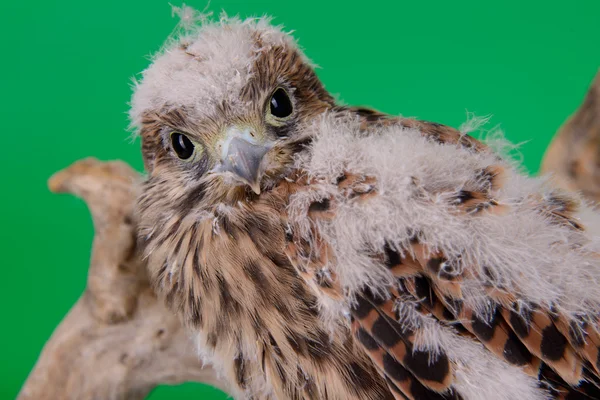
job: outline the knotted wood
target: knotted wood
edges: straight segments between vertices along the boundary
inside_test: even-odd
[[[143,399],[158,384],[174,384],[190,381],[208,383],[226,391],[226,384],[217,378],[213,369],[203,366],[198,357],[193,344],[176,317],[157,299],[149,286],[145,266],[136,250],[134,235],[135,226],[131,213],[139,175],[125,163],[119,161],[103,162],[93,159],[84,159],[55,174],[49,181],[50,190],[59,193],[70,193],[83,198],[88,205],[94,221],[95,232],[87,288],[49,340],[20,392],[18,399]],[[541,169],[543,173],[553,173],[558,184],[568,189],[581,191],[591,200],[600,201],[600,72],[593,82],[582,105],[565,123],[558,132],[547,150]]]
[[[567,189],[581,191],[589,200],[600,201],[600,70],[592,83],[583,102],[578,109],[564,124],[556,134],[545,155],[541,170],[544,174],[552,172],[558,184]]]

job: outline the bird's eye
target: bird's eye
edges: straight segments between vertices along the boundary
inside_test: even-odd
[[[275,117],[282,119],[288,117],[292,114],[293,108],[291,101],[288,95],[284,89],[278,88],[273,94],[270,100],[270,113]]]
[[[180,159],[185,160],[189,159],[194,153],[194,145],[186,135],[177,132],[171,133],[171,143],[174,150],[177,155]]]

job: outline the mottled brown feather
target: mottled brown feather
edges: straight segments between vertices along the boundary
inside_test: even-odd
[[[488,296],[495,302],[494,311],[487,317],[478,316],[474,311],[463,305],[458,310],[457,305],[462,298],[461,285],[462,280],[475,272],[447,267],[452,263],[445,255],[427,248],[415,240],[410,249],[401,255],[387,245],[378,258],[382,264],[405,283],[409,292],[415,297],[414,278],[420,276],[431,282],[433,294],[420,305],[422,310],[430,313],[441,321],[448,321],[450,316],[485,345],[488,350],[512,364],[522,366],[528,375],[537,376],[543,361],[556,371],[567,384],[576,385],[580,382],[584,369],[581,358],[591,363],[593,371],[597,374],[596,364],[598,347],[591,339],[575,349],[571,343],[574,339],[564,334],[565,328],[558,330],[547,312],[538,311],[534,316],[530,333],[523,335],[510,324],[510,307],[517,299],[514,293],[507,292],[500,287],[491,285],[485,289]],[[472,188],[457,192],[453,202],[459,212],[471,214],[481,212],[503,214],[508,208],[494,199],[494,193],[502,188],[504,180],[504,169],[500,166],[492,166],[476,174]],[[577,204],[573,204],[569,197],[558,193],[548,198],[531,200],[537,209],[559,223],[567,224],[574,229],[582,229],[570,214],[577,209]],[[442,143],[465,145],[477,151],[486,151],[485,145],[477,146],[473,141],[458,133],[425,123],[402,122],[403,126],[425,129],[424,135]],[[354,316],[366,333],[376,337],[372,330],[373,323],[383,314],[393,320],[393,300],[398,297],[392,294],[392,298],[373,306],[373,310],[359,318],[355,311]],[[364,195],[353,190],[354,186],[366,178],[346,172],[338,185],[341,195],[350,199]],[[357,114],[370,122],[362,125],[363,129],[368,130],[379,124],[389,125],[401,121],[360,109]],[[406,353],[406,339],[391,350],[382,345],[376,354],[396,351],[395,359]],[[550,344],[564,338],[565,345],[549,353]],[[369,177],[369,187],[376,188],[377,184],[374,177]],[[404,391],[400,383],[394,382],[405,397],[409,392]],[[329,209],[328,219],[335,217]],[[311,219],[319,219],[319,215],[312,214]],[[561,355],[553,354],[561,351]]]

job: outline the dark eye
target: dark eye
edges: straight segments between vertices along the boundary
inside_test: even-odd
[[[285,90],[279,87],[273,94],[270,101],[270,111],[272,115],[278,118],[285,118],[291,115],[293,109],[292,104]]]
[[[193,155],[194,151],[194,146],[192,142],[183,134],[179,133],[171,133],[171,140],[172,146],[179,158],[184,160],[189,158]]]

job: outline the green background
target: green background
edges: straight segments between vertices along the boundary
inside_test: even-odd
[[[141,170],[139,143],[131,143],[126,130],[131,77],[148,65],[147,55],[156,51],[175,25],[167,0],[37,1],[0,0],[0,106],[2,135],[0,217],[2,284],[0,293],[2,306],[0,399],[14,398],[48,337],[84,289],[93,230],[85,203],[70,196],[51,195],[46,188],[46,179],[55,171],[82,157],[93,156],[103,159],[124,159]],[[481,115],[493,114],[490,127],[499,124],[511,142],[525,142],[520,149],[529,172],[536,173],[544,150],[558,127],[579,104],[600,64],[600,1],[481,1],[328,2],[324,0],[272,1],[212,1],[208,10],[246,16],[268,14],[294,32],[310,58],[322,68],[318,72],[328,89],[347,103],[373,106],[385,112],[412,116],[458,126],[466,119],[466,111]],[[149,398],[155,399],[225,398],[218,392],[195,383],[174,387],[160,387]],[[189,1],[193,7],[204,9],[206,1]]]

